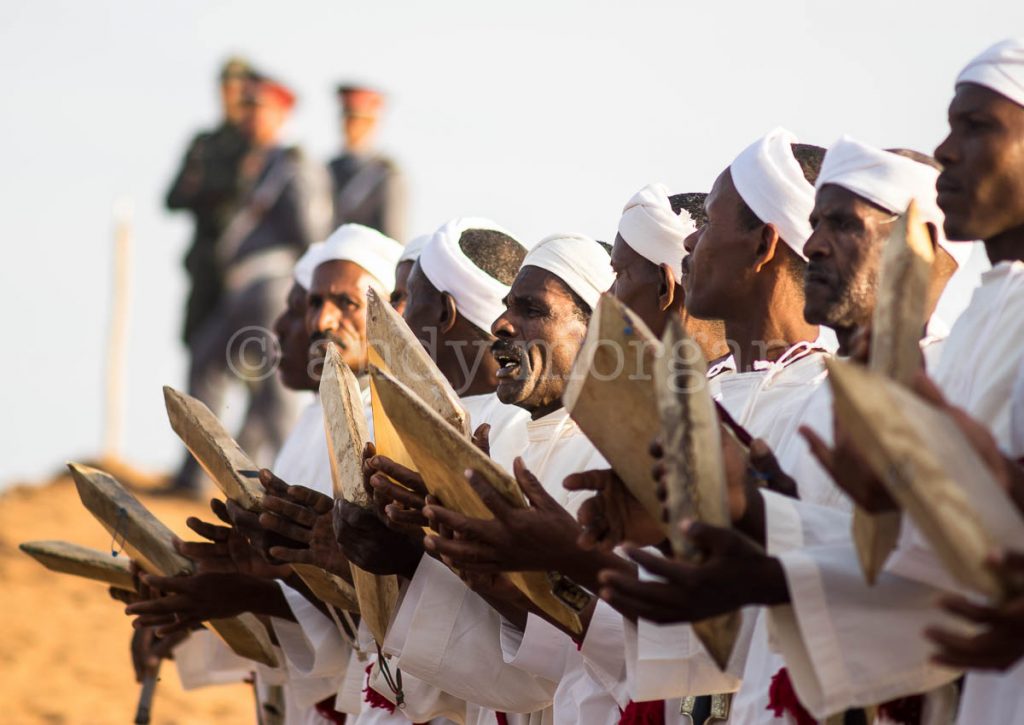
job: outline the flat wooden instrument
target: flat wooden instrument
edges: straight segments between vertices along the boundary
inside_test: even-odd
[[[441,417],[402,383],[378,369],[371,368],[371,376],[384,406],[431,494],[439,498],[445,506],[472,518],[491,519],[493,515],[464,477],[464,470],[475,469],[514,506],[525,507],[527,503],[516,481],[471,442],[462,431],[455,428]],[[559,597],[554,594],[552,582],[559,580],[546,572],[515,572],[507,574],[511,582],[552,619],[576,634],[582,631],[578,615],[564,602],[578,593],[570,588]]]
[[[352,372],[342,360],[337,347],[331,343],[328,347],[319,390],[323,409],[335,497],[363,507],[373,505],[363,485],[362,468],[362,453],[369,436],[358,382]],[[397,576],[378,576],[350,564],[360,614],[378,644],[383,645],[389,621],[398,601],[399,587]]]
[[[984,564],[990,552],[997,548],[1024,549],[1024,518],[951,417],[892,380],[855,364],[833,359],[827,363],[835,404],[835,413],[877,477],[904,511],[911,517],[944,565],[963,585],[998,600],[1024,591],[1020,582],[1002,580]]]
[[[687,334],[680,319],[674,318],[667,326],[662,342],[664,353],[654,360],[654,386],[664,452],[662,460],[665,470],[667,520],[666,532],[676,558],[682,561],[694,561],[700,558],[678,527],[682,520],[690,519],[721,527],[732,527],[727,502],[725,465],[722,456],[721,423],[708,387],[706,362],[698,345]],[[726,668],[737,638],[741,622],[741,613],[737,611],[693,623],[692,627],[707,651],[722,670]]]
[[[135,586],[130,570],[130,560],[126,557],[114,557],[111,552],[106,552],[59,540],[23,542],[18,548],[52,571],[76,576],[104,583],[119,589],[135,592]]]
[[[893,222],[890,236],[883,249],[876,306],[872,322],[869,368],[903,385],[909,386],[923,363],[920,342],[928,314],[928,295],[935,256],[928,230],[915,205],[912,201],[906,212]],[[901,515],[900,511],[872,514],[855,505],[853,514],[852,533],[862,570],[868,583],[873,584],[899,539]]]
[[[659,434],[658,410],[653,380],[654,360],[661,352],[662,345],[639,317],[609,293],[604,293],[597,304],[562,398],[566,410],[583,432],[609,463],[629,491],[655,520],[661,521],[662,509],[651,474],[654,459],[649,454],[649,445]]]
[[[148,572],[162,576],[188,575],[194,572],[194,564],[173,549],[174,534],[115,479],[104,471],[70,462],[69,467],[80,498],[83,504],[113,537],[114,545],[122,545],[129,558],[135,561]],[[237,655],[271,666],[277,666],[277,661],[268,632],[258,618],[249,612],[234,617],[209,621],[209,625]]]

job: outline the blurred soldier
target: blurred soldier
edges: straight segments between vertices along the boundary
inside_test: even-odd
[[[265,465],[272,460],[294,421],[297,402],[275,376],[278,353],[270,328],[290,287],[290,272],[296,260],[311,242],[325,238],[329,230],[330,206],[327,176],[320,164],[310,163],[298,148],[282,145],[281,135],[295,102],[295,95],[281,83],[264,77],[254,79],[245,101],[250,110],[240,127],[249,149],[239,167],[238,183],[241,202],[215,244],[214,266],[223,272],[223,291],[216,309],[191,337],[192,357],[189,382],[191,392],[217,412],[231,380],[241,381],[248,391],[248,404],[237,442],[256,462]],[[173,485],[177,491],[198,491],[198,467],[189,455]]]
[[[396,163],[373,150],[374,137],[384,102],[384,96],[376,90],[354,85],[341,85],[337,90],[343,120],[342,127],[345,151],[329,163],[333,186],[334,220],[335,227],[348,223],[357,223],[379,230],[387,236],[400,241],[404,240],[405,193],[404,182]]]

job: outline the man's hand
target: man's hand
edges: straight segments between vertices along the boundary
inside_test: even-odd
[[[882,482],[876,476],[863,455],[857,447],[841,422],[835,417],[834,422],[834,433],[835,445],[831,447],[814,431],[809,426],[800,426],[799,433],[806,439],[812,454],[837,485],[841,489],[861,508],[870,513],[881,513],[898,510],[898,505],[890,495]]]
[[[178,632],[165,637],[157,636],[153,627],[140,627],[133,630],[130,649],[136,682],[141,683],[146,676],[156,672],[162,659],[174,659],[173,649],[189,636],[189,631]]]
[[[197,573],[239,573],[268,579],[285,578],[291,574],[290,567],[270,564],[255,549],[241,532],[231,527],[211,524],[190,516],[185,523],[190,529],[207,540],[202,542],[184,542],[176,538],[174,542],[175,551],[195,561]],[[230,524],[231,520],[225,503],[213,498],[210,503],[211,510],[221,521]]]
[[[683,531],[701,554],[702,560],[696,564],[666,559],[639,549],[631,549],[626,552],[632,560],[665,581],[640,581],[637,575],[620,570],[601,571],[599,596],[629,619],[643,618],[659,623],[693,622],[733,611],[749,604],[773,605],[788,601],[788,592],[781,564],[746,537],[735,531],[696,522],[683,522]]]
[[[496,518],[488,520],[471,518],[433,503],[424,508],[424,513],[435,530],[444,525],[461,538],[445,539],[438,536],[427,536],[423,544],[428,551],[446,557],[457,569],[482,573],[558,570],[574,552],[582,551],[575,545],[581,531],[573,517],[547,494],[538,480],[525,467],[518,457],[514,464],[514,474],[521,489],[531,505],[524,508],[515,507],[476,471],[467,471],[467,480]]]
[[[333,498],[303,486],[287,485],[267,470],[262,470],[261,480],[266,479],[267,492],[262,501],[262,512],[257,520],[263,529],[288,541],[288,545],[272,545],[268,552],[274,560],[294,564],[310,564],[346,578],[350,577],[348,561],[335,539],[332,520]]]
[[[423,553],[422,547],[400,532],[392,530],[378,518],[374,511],[337,498],[334,503],[332,520],[335,543],[352,563],[364,570],[379,575],[397,574],[411,579]]]
[[[374,455],[364,461],[364,475],[369,484],[369,491],[373,498],[375,511],[382,522],[395,530],[403,533],[416,541],[422,538],[422,528],[428,524],[422,513],[427,490],[420,474],[397,463],[388,457],[380,455]]]
[[[925,630],[925,636],[937,645],[938,649],[932,658],[935,663],[956,669],[990,670],[1007,671],[1024,657],[1024,595],[1018,594],[997,605],[983,605],[961,596],[948,596],[939,603],[947,612],[980,626],[982,631],[973,635],[964,635],[933,627]],[[1009,582],[1015,582],[1019,591],[1024,591],[1019,585],[1024,577],[1024,552],[1006,552],[992,557],[987,564],[997,576]]]
[[[208,573],[174,577],[160,577],[144,574],[142,578],[146,585],[165,595],[160,597],[132,604],[125,609],[127,615],[137,615],[133,627],[154,627],[156,636],[164,637],[177,632],[185,632],[198,627],[205,621],[231,617],[247,611],[275,616],[289,617],[287,605],[276,582],[241,574]]]
[[[565,489],[572,491],[592,490],[598,494],[582,502],[576,518],[582,530],[577,542],[582,549],[597,549],[608,552],[627,540],[639,546],[659,544],[665,537],[660,523],[652,518],[612,469],[600,469],[571,474],[562,482]]]

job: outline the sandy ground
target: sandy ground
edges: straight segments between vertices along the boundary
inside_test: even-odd
[[[81,505],[69,477],[41,486],[12,488],[0,495],[0,715],[0,722],[12,724],[54,723],[125,724],[133,720],[139,689],[135,682],[128,649],[131,632],[130,619],[123,614],[124,605],[109,598],[105,585],[51,572],[17,549],[20,541],[61,539],[99,549],[109,549],[111,538]],[[254,723],[252,688],[243,684],[183,691],[172,663],[166,663],[156,692],[152,722],[160,724],[227,723]],[[188,515],[212,516],[201,503],[140,495],[140,499],[178,535],[189,533],[183,522]]]

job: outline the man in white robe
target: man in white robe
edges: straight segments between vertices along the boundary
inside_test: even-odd
[[[945,234],[952,240],[983,239],[992,265],[946,342],[934,379],[948,400],[988,426],[1001,449],[1014,459],[1022,454],[1012,428],[1013,387],[1022,356],[1024,286],[1024,205],[1020,202],[1024,181],[1021,162],[1024,142],[1024,40],[1000,42],[973,60],[960,75],[949,111],[950,133],[935,152],[944,169],[937,183],[939,205],[945,213]],[[909,691],[917,687],[933,647],[919,635],[923,627],[943,629],[943,613],[931,606],[937,592],[956,588],[914,526],[906,519],[900,545],[889,561],[884,578],[866,592],[851,551],[822,552],[786,567],[791,588],[806,588],[807,595],[793,602],[794,627],[780,641],[787,658],[795,661],[823,648],[838,654],[833,668],[818,668],[815,678],[793,684],[819,696],[829,709],[866,697],[864,691],[882,683]],[[961,722],[1013,722],[1024,712],[1024,668],[1020,664],[1003,675],[968,672],[962,695],[959,718]],[[872,672],[877,681],[842,677],[856,667]]]

